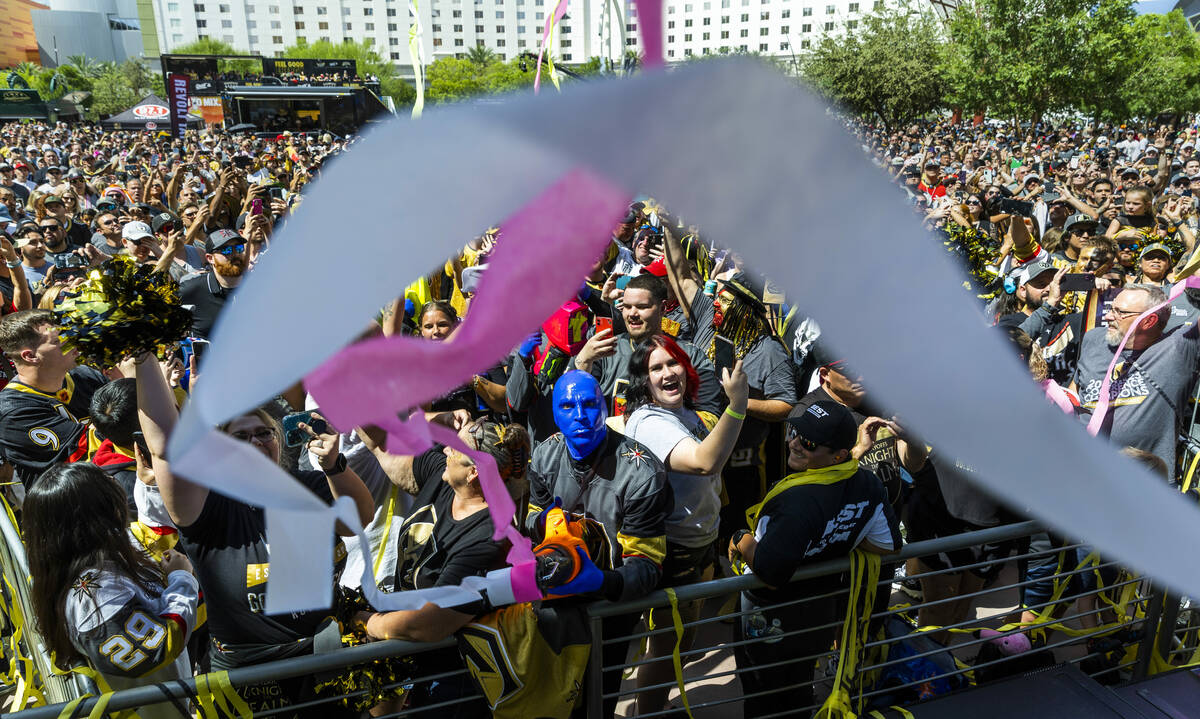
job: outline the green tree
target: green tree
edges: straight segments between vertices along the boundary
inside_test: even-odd
[[[210,38],[204,38],[173,49],[172,54],[215,55],[250,55],[249,51],[237,49],[230,44]],[[218,61],[218,72],[249,73],[253,74],[261,72],[261,62],[253,59],[235,60],[223,59]]]
[[[874,116],[890,127],[943,106],[946,90],[946,80],[943,68],[945,42],[938,21],[905,5],[865,16],[859,29],[835,35],[827,33],[805,58],[800,69],[802,77],[818,91],[845,109],[861,115]]]
[[[1128,116],[1152,117],[1162,113],[1186,114],[1200,112],[1200,40],[1180,10],[1175,10],[1167,14],[1148,14],[1139,16],[1132,22],[1132,33],[1138,41],[1131,62],[1124,69],[1124,78],[1115,94],[1121,98]]]
[[[428,65],[425,70],[428,84],[426,97],[430,102],[440,103],[457,101],[484,93],[486,89],[479,66],[469,60],[451,57],[443,57]]]
[[[493,50],[482,45],[477,45],[470,48],[466,54],[466,59],[481,67],[486,67],[496,62],[500,59],[498,55]]]
[[[110,67],[96,79],[93,89],[93,101],[91,109],[97,119],[102,119],[124,111],[142,99],[144,95],[138,94],[128,83],[126,76],[119,67]]]
[[[416,91],[412,85],[397,76],[395,65],[381,58],[372,45],[364,43],[346,42],[335,44],[325,41],[289,47],[284,52],[284,57],[307,59],[352,59],[356,61],[358,75],[363,76],[372,75],[379,78],[382,94],[391,96],[397,105],[410,105],[415,101]]]
[[[505,62],[493,62],[482,69],[482,82],[485,92],[492,93],[506,93],[533,86],[536,70],[531,63],[523,63],[519,58]]]

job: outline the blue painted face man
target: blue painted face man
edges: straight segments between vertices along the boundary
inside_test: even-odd
[[[565,440],[570,456],[576,460],[580,460],[592,453],[605,439],[607,431],[605,422],[607,415],[605,399],[597,380],[589,373],[573,369],[563,374],[555,384],[552,398],[554,419]]]

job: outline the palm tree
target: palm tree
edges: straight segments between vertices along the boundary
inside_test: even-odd
[[[67,57],[67,65],[73,67],[82,76],[88,78],[95,78],[99,76],[103,69],[102,64],[84,54],[75,54]]]
[[[466,55],[466,59],[473,63],[482,67],[489,65],[498,60],[498,55],[491,49],[481,45],[470,48]]]

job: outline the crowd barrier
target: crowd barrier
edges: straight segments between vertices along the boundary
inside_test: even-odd
[[[908,558],[932,556],[983,545],[1016,544],[1016,553],[921,576],[1004,565],[1015,561],[1058,560],[1057,569],[1041,579],[1055,586],[1050,600],[1027,608],[1040,614],[1031,625],[1008,624],[1017,601],[1012,592],[1037,580],[1018,581],[1010,568],[994,583],[966,596],[977,605],[997,611],[995,616],[976,619],[973,615],[956,625],[916,630],[916,634],[889,636],[874,630],[868,635],[853,685],[854,702],[868,711],[909,695],[914,688],[937,686],[939,679],[952,686],[970,687],[979,673],[1025,655],[970,662],[988,640],[972,632],[980,627],[999,629],[1003,635],[1046,629],[1044,647],[1057,663],[1074,663],[1109,682],[1131,680],[1200,660],[1200,614],[1138,577],[1125,574],[1092,590],[1077,589],[1068,579],[1117,567],[1091,554],[1085,563],[1075,561],[1077,544],[1030,550],[1028,540],[1043,532],[1035,522],[1024,522],[906,545],[899,555],[886,558],[879,585],[895,583],[889,568]],[[640,691],[691,691],[690,710],[698,717],[737,716],[733,705],[747,697],[732,681],[740,672],[728,657],[737,645],[780,640],[777,632],[735,642],[730,620],[742,613],[709,611],[690,622],[672,623],[670,608],[705,599],[714,609],[739,592],[763,587],[754,576],[738,576],[678,587],[671,596],[662,590],[635,601],[619,603],[597,602],[587,609],[592,628],[592,650],[584,687],[586,717],[599,719],[605,698],[601,683],[603,671],[620,668],[628,675],[636,668],[663,661],[683,668],[671,681],[647,687]],[[453,638],[438,643],[421,644],[390,640],[232,670],[225,674],[146,686],[107,694],[101,711],[112,713],[171,702],[178,706],[190,699],[211,708],[213,687],[242,687],[268,680],[312,675],[330,676],[386,658],[417,656],[456,645]],[[98,703],[94,688],[66,683],[64,691],[46,689],[45,704],[11,714],[14,719],[47,719],[89,715]],[[646,636],[677,633],[690,628],[706,640],[676,649],[676,655],[647,659],[637,649]],[[599,628],[606,618],[641,615],[662,607],[667,620],[650,630],[644,623],[629,635],[605,637]],[[830,676],[836,669],[836,649],[814,655],[788,658],[779,665],[820,662],[812,683],[818,705],[831,688]],[[872,615],[872,626],[884,624],[889,618],[915,618],[919,609],[965,598],[959,597],[907,605],[893,604]],[[846,558],[806,566],[794,575],[792,582],[843,575],[851,566]],[[888,670],[925,658],[941,658],[944,671],[923,674],[906,682],[888,675]],[[927,630],[953,638],[948,651],[937,643],[888,658],[896,646]],[[383,717],[427,717],[446,713],[453,705],[474,700],[467,697],[419,707],[399,708]],[[461,679],[462,671],[408,677],[384,688],[393,690]],[[604,645],[628,641],[632,658],[619,665],[605,666],[601,660]],[[628,680],[622,686],[618,715],[632,716],[628,703],[638,692]],[[365,690],[322,696],[306,706],[328,705],[363,694]],[[680,716],[681,695],[672,694],[672,708],[639,716]],[[1076,599],[1101,596],[1096,609],[1077,608]],[[288,714],[302,706],[257,712],[257,718]],[[1108,637],[1102,649],[1089,649],[1089,638]],[[726,685],[721,693],[695,691],[713,683]],[[1085,630],[1082,620],[1094,615],[1098,627]],[[845,607],[845,590],[832,592]],[[781,707],[780,716],[797,711],[798,707]],[[822,598],[806,596],[799,604]]]

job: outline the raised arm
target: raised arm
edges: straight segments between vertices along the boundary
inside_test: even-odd
[[[686,439],[678,443],[667,457],[665,463],[668,469],[675,472],[698,475],[710,475],[720,470],[729,458],[739,435],[747,411],[748,381],[742,369],[742,360],[738,360],[731,371],[728,367],[722,370],[722,386],[729,400],[729,405],[709,434],[702,442]]]

